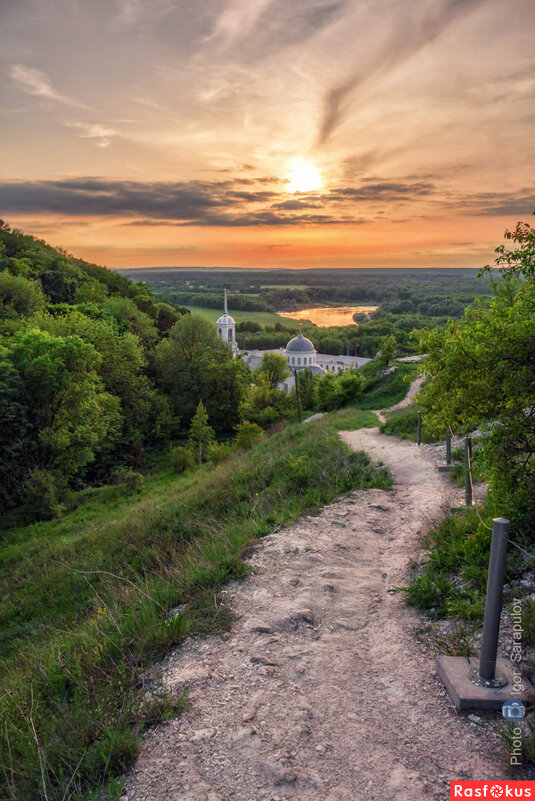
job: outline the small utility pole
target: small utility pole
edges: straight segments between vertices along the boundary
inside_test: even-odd
[[[299,399],[298,380],[298,370],[294,368],[295,386],[296,394],[297,416],[298,423],[301,423],[301,416]]]
[[[465,439],[465,502],[467,507],[472,506],[472,487],[471,468],[472,446],[471,438],[467,437]]]
[[[451,465],[451,436],[449,430],[447,430],[446,433],[446,463],[447,465]]]

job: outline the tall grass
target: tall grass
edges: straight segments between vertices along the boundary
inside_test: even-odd
[[[400,438],[417,442],[418,416],[418,412],[422,408],[412,403],[410,406],[390,412],[386,412],[386,422],[380,426],[380,432]],[[430,430],[424,423],[422,427],[422,442],[427,443],[437,442],[436,432]]]
[[[167,476],[147,480],[141,492],[122,499],[110,488],[94,495],[64,519],[6,532],[0,554],[2,643],[0,715],[0,797],[16,801],[74,801],[118,798],[121,774],[137,757],[140,732],[163,717],[178,713],[186,700],[158,693],[149,667],[188,634],[218,631],[230,621],[219,599],[219,587],[230,578],[243,576],[248,572],[243,557],[255,539],[299,516],[305,510],[328,502],[337,495],[359,487],[391,487],[387,469],[371,464],[364,453],[351,453],[325,421],[308,426],[291,426],[258,445],[221,463],[178,478]]]
[[[354,404],[359,408],[365,410],[375,409],[379,410],[388,408],[404,399],[408,391],[411,382],[416,377],[418,366],[413,363],[398,362],[393,364],[391,368],[386,369],[375,360],[364,365],[361,369],[367,380],[367,385],[364,391]]]

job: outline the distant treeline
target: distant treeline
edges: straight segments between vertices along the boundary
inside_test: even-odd
[[[220,308],[223,287],[229,289],[229,302],[232,310],[291,311],[313,305],[330,304],[368,303],[379,304],[392,313],[417,313],[435,316],[458,316],[475,297],[490,292],[490,277],[478,278],[476,269],[356,269],[260,271],[242,270],[155,270],[130,270],[121,272],[146,283],[159,298],[187,305]]]

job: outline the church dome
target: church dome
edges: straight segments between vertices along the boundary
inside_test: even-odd
[[[309,339],[305,338],[301,332],[299,332],[298,336],[289,341],[286,347],[286,353],[314,353],[315,349],[313,343]]]
[[[226,312],[225,312],[216,320],[216,325],[235,325],[235,322],[233,318]]]

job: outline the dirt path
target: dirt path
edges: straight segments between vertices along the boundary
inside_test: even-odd
[[[428,525],[444,503],[455,504],[450,483],[436,470],[426,449],[380,434],[377,428],[341,434],[348,445],[388,464],[397,482],[394,491],[360,491],[263,539],[250,561],[254,572],[248,580],[230,585],[227,598],[238,619],[228,635],[188,641],[166,664],[165,681],[170,688],[190,687],[191,706],[181,718],[163,725],[151,736],[125,788],[128,801],[390,801],[409,798],[418,801],[448,798],[448,780],[498,778],[505,775],[498,761],[498,744],[486,733],[453,711],[434,672],[433,657],[418,650],[411,628],[421,621],[390,589],[404,583],[407,560],[416,553],[416,532]]]
[[[383,413],[384,411],[391,412],[409,406],[425,380],[425,376],[418,376],[411,384],[407,394],[403,400],[392,406],[388,409],[380,411],[378,410],[373,410],[373,413],[377,415],[380,423],[385,423],[386,419]]]

